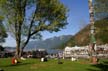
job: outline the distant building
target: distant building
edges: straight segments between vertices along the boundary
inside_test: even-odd
[[[23,57],[34,58],[40,58],[44,57],[48,54],[46,50],[44,49],[36,49],[38,50],[27,51],[23,52]]]
[[[80,47],[74,46],[76,47],[65,47],[64,51],[63,52],[63,57],[66,58],[78,57],[79,58],[89,58],[90,50],[90,46],[86,46]],[[100,58],[105,58],[103,57],[108,58],[108,44],[104,45],[99,45],[95,47],[96,56]]]
[[[63,54],[64,58],[69,58],[74,57],[80,55],[88,55],[88,50],[90,49],[86,46],[84,47],[80,47],[77,46],[73,47],[66,47],[64,50]]]

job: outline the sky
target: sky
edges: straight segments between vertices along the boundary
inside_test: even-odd
[[[89,22],[89,15],[88,4],[88,0],[60,0],[69,10],[68,14],[67,12],[68,16],[68,19],[67,20],[69,24],[65,27],[66,28],[61,30],[61,31],[54,33],[56,32],[51,33],[47,32],[44,32],[42,33],[43,39],[52,38],[50,37],[65,35],[75,35],[78,31],[79,33],[80,29],[84,26],[82,25],[87,25]],[[15,45],[15,41],[10,35],[7,39],[6,37],[6,42],[2,45],[6,46],[9,46],[14,47]]]
[[[44,34],[43,39],[49,38],[54,36],[67,35],[74,35],[83,27],[80,25],[84,25],[89,23],[89,15],[88,4],[88,0],[59,0],[63,3],[64,3],[65,6],[68,7],[69,10],[68,15],[68,19],[67,19],[69,24],[67,25],[65,29],[63,29],[60,31],[56,33],[55,32],[53,33],[46,32],[42,33],[43,36]]]

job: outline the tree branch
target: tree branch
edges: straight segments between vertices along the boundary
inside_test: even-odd
[[[30,27],[29,27],[27,40],[25,42],[22,47],[22,51],[26,45],[29,41],[32,35],[31,36],[31,31],[34,21],[36,12],[36,8],[35,11],[33,15],[32,19],[30,23]]]

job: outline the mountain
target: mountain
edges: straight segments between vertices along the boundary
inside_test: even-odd
[[[108,44],[108,19],[107,18],[100,20],[96,21],[94,25],[95,27],[95,34],[96,44],[99,45],[104,44]],[[87,26],[83,29],[77,34],[76,33],[75,38],[76,44],[81,45],[88,45],[89,44],[91,39],[89,38],[91,37],[90,30],[90,26],[92,25],[89,25]]]
[[[57,48],[61,45],[67,42],[72,36],[73,35],[62,35],[64,36],[55,37],[44,40],[34,41],[30,41],[26,47],[25,50],[35,50],[40,48],[48,50],[50,52],[54,52],[54,48]]]
[[[73,46],[77,45],[80,46],[84,46],[89,44],[91,39],[90,36],[91,38],[90,30],[91,24],[88,25],[84,28],[81,30],[76,34],[72,37],[71,37],[69,41],[68,41],[62,45],[61,46],[60,48],[62,49],[66,47],[67,46]],[[98,20],[96,21],[94,25],[96,27],[95,32],[95,37],[97,46],[98,45],[104,44],[108,44],[108,18],[104,18],[106,19]]]
[[[14,47],[9,47],[8,46],[4,47],[5,49],[5,51],[12,52],[16,50],[16,48]]]

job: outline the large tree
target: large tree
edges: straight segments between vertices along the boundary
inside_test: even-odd
[[[2,10],[0,10],[5,19],[5,23],[7,27],[6,27],[8,30],[8,32],[11,32],[12,36],[15,37],[16,43],[16,54],[17,56],[21,56],[21,54],[23,51],[23,50],[31,38],[37,38],[39,37],[41,32],[43,31],[47,31],[51,32],[55,31],[56,32],[60,30],[67,24],[67,14],[66,14],[68,10],[67,9],[62,3],[59,2],[61,1],[55,0],[0,0],[0,9]]]

